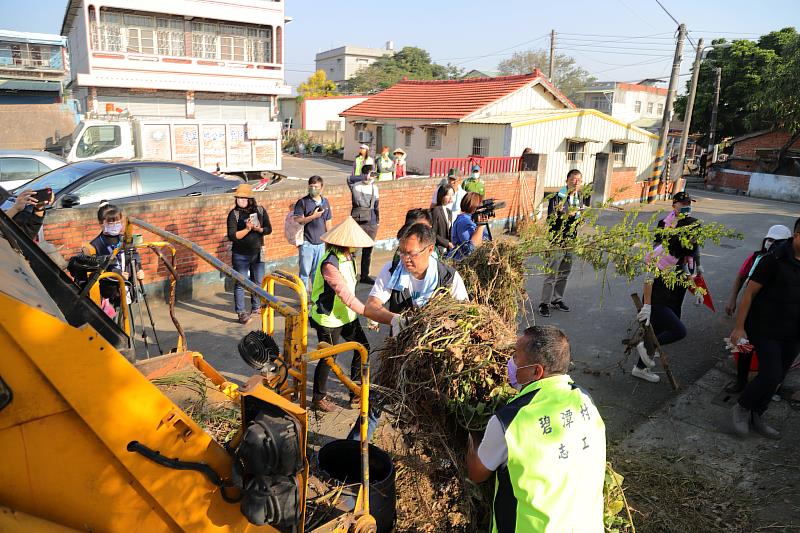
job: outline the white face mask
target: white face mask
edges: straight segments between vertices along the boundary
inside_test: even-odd
[[[480,172],[476,171],[472,173],[472,177],[476,179],[479,179],[480,177]]]
[[[104,234],[111,236],[118,236],[122,231],[123,225],[121,220],[116,222],[104,223]]]

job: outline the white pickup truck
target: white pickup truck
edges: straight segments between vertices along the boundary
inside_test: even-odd
[[[262,122],[246,121],[203,121],[188,119],[146,119],[134,117],[114,119],[88,119],[79,123],[72,136],[67,155],[67,161],[74,162],[90,159],[129,159],[174,161],[200,168],[207,171],[238,175],[247,179],[260,179],[260,172],[279,170],[281,166],[281,123],[273,121]]]

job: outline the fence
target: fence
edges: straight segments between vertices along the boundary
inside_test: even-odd
[[[472,156],[463,158],[431,158],[430,171],[429,175],[432,177],[439,177],[446,176],[448,171],[453,167],[461,171],[462,175],[468,174],[472,166],[476,164],[480,166],[482,174],[493,174],[515,172],[519,170],[520,157],[489,157]]]

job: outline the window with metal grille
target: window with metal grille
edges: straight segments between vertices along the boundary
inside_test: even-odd
[[[584,158],[585,147],[586,142],[568,141],[567,146],[566,160],[569,162],[582,162]]]
[[[158,54],[166,56],[185,56],[184,23],[183,19],[167,18],[157,18],[157,38]]]
[[[642,102],[638,100],[636,102],[635,100],[634,110],[636,113],[640,113],[642,108]]]
[[[657,114],[662,115],[664,110],[664,104],[659,103],[657,107]]]
[[[613,167],[621,167],[625,166],[625,160],[627,148],[627,144],[623,143],[612,143],[612,151]]]
[[[487,138],[472,138],[472,155],[485,157],[488,155],[489,139]]]
[[[654,106],[653,102],[648,102],[647,107],[647,113],[652,115]]]
[[[407,128],[404,132],[404,143],[405,147],[410,147],[412,142],[412,140],[413,130]]]
[[[441,145],[442,137],[441,132],[439,128],[427,128],[426,131],[426,147],[429,149],[441,149]]]

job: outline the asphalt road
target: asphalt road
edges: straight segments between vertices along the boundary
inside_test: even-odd
[[[606,421],[610,440],[620,440],[663,405],[677,397],[664,376],[659,384],[652,384],[632,377],[629,373],[635,361],[632,356],[625,358],[621,342],[636,316],[629,294],[641,290],[641,280],[631,283],[611,276],[603,282],[589,266],[575,264],[564,299],[572,307],[569,313],[554,312],[547,320],[531,314],[518,325],[523,329],[533,319],[559,326],[567,333],[572,346],[574,366],[570,373],[576,381],[590,391]],[[689,330],[686,338],[664,349],[671,358],[672,369],[683,390],[702,376],[725,355],[723,340],[730,332],[733,320],[724,315],[724,304],[738,268],[751,251],[756,250],[770,225],[781,223],[791,227],[800,212],[798,205],[702,191],[691,191],[698,199],[693,212],[700,220],[719,222],[744,234],[744,240],[734,240],[704,247],[702,263],[717,312],[696,306],[687,298],[683,308],[683,319]],[[245,326],[236,323],[232,308],[232,294],[229,287],[227,291],[196,300],[178,302],[178,316],[187,332],[189,348],[202,352],[212,365],[234,377],[253,374],[237,355],[236,345],[246,332],[257,327],[255,323]],[[159,336],[164,347],[173,347],[176,335],[169,331],[171,325],[165,306],[156,306],[155,313]],[[332,415],[332,423],[321,429],[326,434],[344,434],[355,414],[345,412],[346,416]],[[540,276],[531,276],[527,288],[537,305],[542,283]],[[332,386],[333,400],[345,407],[345,389],[337,383]],[[373,275],[389,257],[389,253],[376,251],[373,261]],[[670,208],[666,201],[652,206],[643,207],[643,216],[648,216],[655,210]],[[602,217],[603,222],[612,223],[623,215],[609,210]],[[369,333],[370,342],[376,347],[382,341],[382,334]],[[359,284],[358,295],[365,299],[369,288]],[[309,333],[309,346],[315,346],[316,338],[312,329]],[[335,164],[312,160],[313,165],[324,167]],[[303,168],[312,168],[308,160],[303,160]],[[345,369],[349,359],[348,355],[342,357]],[[282,344],[283,335],[279,333],[277,341]],[[278,321],[278,331],[282,331],[282,321]]]

